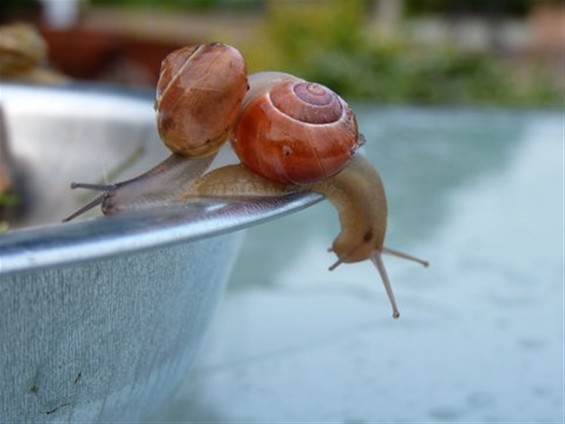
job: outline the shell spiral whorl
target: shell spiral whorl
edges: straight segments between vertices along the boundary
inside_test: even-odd
[[[339,120],[343,112],[343,106],[338,96],[320,84],[307,82],[306,81],[293,83],[287,82],[276,87],[270,93],[270,99],[273,105],[281,112],[301,122],[311,124],[328,124]]]
[[[247,101],[232,134],[232,144],[240,160],[251,169],[269,179],[286,184],[309,184],[326,178],[340,171],[349,161],[359,146],[359,135],[355,117],[348,105],[334,92],[322,85],[297,79],[278,81],[268,90],[261,91],[256,97]]]

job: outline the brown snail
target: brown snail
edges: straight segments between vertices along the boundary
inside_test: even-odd
[[[133,179],[109,185],[73,183],[71,188],[84,188],[103,191],[103,194],[68,217],[64,221],[70,220],[100,204],[104,214],[109,215],[166,201],[173,201],[178,193],[184,189],[187,183],[207,170],[220,147],[227,139],[240,110],[243,99],[248,88],[246,63],[238,50],[224,43],[210,43],[185,47],[169,54],[162,63],[155,104],[157,125],[160,137],[173,154],[147,172]]]
[[[246,64],[239,51],[221,42],[182,48],[168,55],[163,62],[157,88],[155,108],[157,112],[157,128],[164,143],[174,152],[183,156],[194,157],[209,156],[217,152],[218,148],[228,137],[232,126],[239,114],[244,96],[248,88]]]
[[[68,78],[62,74],[46,66],[48,54],[47,44],[38,31],[31,25],[24,23],[11,23],[0,25],[0,78],[7,80],[40,84],[60,84],[68,82]]]
[[[314,191],[322,194],[338,209],[341,231],[330,248],[339,258],[329,269],[335,269],[339,264],[371,260],[380,274],[392,306],[394,318],[400,315],[381,257],[383,252],[415,261],[427,266],[427,262],[401,252],[384,247],[387,219],[387,204],[383,185],[377,171],[357,150],[363,143],[363,138],[359,133],[355,116],[349,107],[336,93],[321,85],[307,82],[288,74],[273,72],[262,72],[249,76],[249,90],[240,104],[237,116],[226,124],[231,134],[230,141],[242,164],[223,166],[199,177],[192,171],[187,175],[170,169],[181,168],[180,162],[194,162],[182,159],[176,154],[149,172],[129,181],[111,186],[97,186],[79,183],[73,186],[106,190],[105,194],[73,215],[68,219],[101,202],[104,214],[111,214],[139,205],[141,199],[158,198],[163,202],[184,201],[194,198],[217,197],[225,198],[259,196],[278,196],[295,191]],[[215,152],[219,143],[212,141],[198,148],[199,156],[207,155],[205,145]],[[173,176],[183,178],[173,183],[174,190],[159,187]],[[203,167],[196,167],[198,173],[204,172]],[[164,138],[164,131],[160,127],[160,134]]]
[[[393,311],[393,317],[398,318],[399,312],[381,256],[383,252],[429,266],[427,262],[402,252],[384,247],[387,219],[387,205],[385,192],[379,173],[357,150],[362,143],[354,115],[347,104],[335,93],[323,86],[309,83],[287,74],[266,72],[251,75],[249,81],[251,89],[245,99],[240,117],[234,126],[231,142],[243,165],[229,165],[213,171],[197,179],[181,196],[184,201],[192,197],[240,197],[281,195],[295,190],[308,190],[323,194],[338,210],[342,230],[329,249],[339,258],[329,269],[333,270],[342,263],[350,263],[369,260],[376,266],[387,292]],[[286,105],[277,101],[276,94],[285,89]],[[297,94],[298,100],[292,98],[296,91],[313,86],[313,90]],[[326,165],[328,161],[332,164],[339,162],[335,167]]]

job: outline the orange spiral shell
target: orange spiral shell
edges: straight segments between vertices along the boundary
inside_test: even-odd
[[[357,123],[354,115],[348,105],[334,92],[322,85],[294,78],[284,80],[267,89],[260,92],[253,98],[245,100],[244,107],[232,133],[232,145],[239,158],[247,167],[271,180],[286,184],[308,184],[324,179],[337,173],[348,163],[360,144]]]

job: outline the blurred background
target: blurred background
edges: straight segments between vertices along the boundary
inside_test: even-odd
[[[4,0],[0,9],[0,21],[5,22],[26,20],[37,25],[48,44],[50,61],[53,66],[74,78],[110,81],[130,85],[153,87],[158,76],[160,62],[168,52],[183,45],[214,40],[235,44],[247,59],[250,70],[275,69],[291,72],[325,84],[351,99],[366,99],[381,102],[442,103],[491,103],[513,105],[556,105],[562,100],[564,64],[563,2],[559,0],[311,0],[304,1],[279,0]]]
[[[326,269],[335,259],[325,251],[339,230],[334,210],[325,202],[288,217],[250,229],[205,348],[172,405],[154,422],[334,422],[345,423],[394,422],[518,422],[555,423],[564,421],[563,369],[563,102],[565,66],[564,4],[562,0],[279,0],[2,0],[0,20],[33,22],[48,43],[50,64],[73,78],[153,89],[162,59],[172,50],[190,43],[224,41],[240,48],[251,70],[277,69],[328,85],[352,103],[367,142],[366,153],[382,174],[388,195],[390,215],[387,244],[430,260],[432,266],[426,270],[397,259],[384,258],[403,314],[399,320],[391,320],[389,306],[375,270],[367,263],[342,266],[330,273]]]

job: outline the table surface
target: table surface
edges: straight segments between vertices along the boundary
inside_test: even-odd
[[[196,364],[171,406],[154,421],[260,422],[563,422],[563,116],[561,112],[357,106],[360,127],[367,138],[366,152],[382,175],[389,197],[389,225],[386,244],[430,260],[429,270],[393,257],[384,257],[402,315],[397,321],[391,318],[390,309],[376,270],[368,263],[342,266],[330,273],[327,268],[335,259],[326,250],[339,230],[335,213],[326,201],[292,216],[251,229],[208,338]]]

